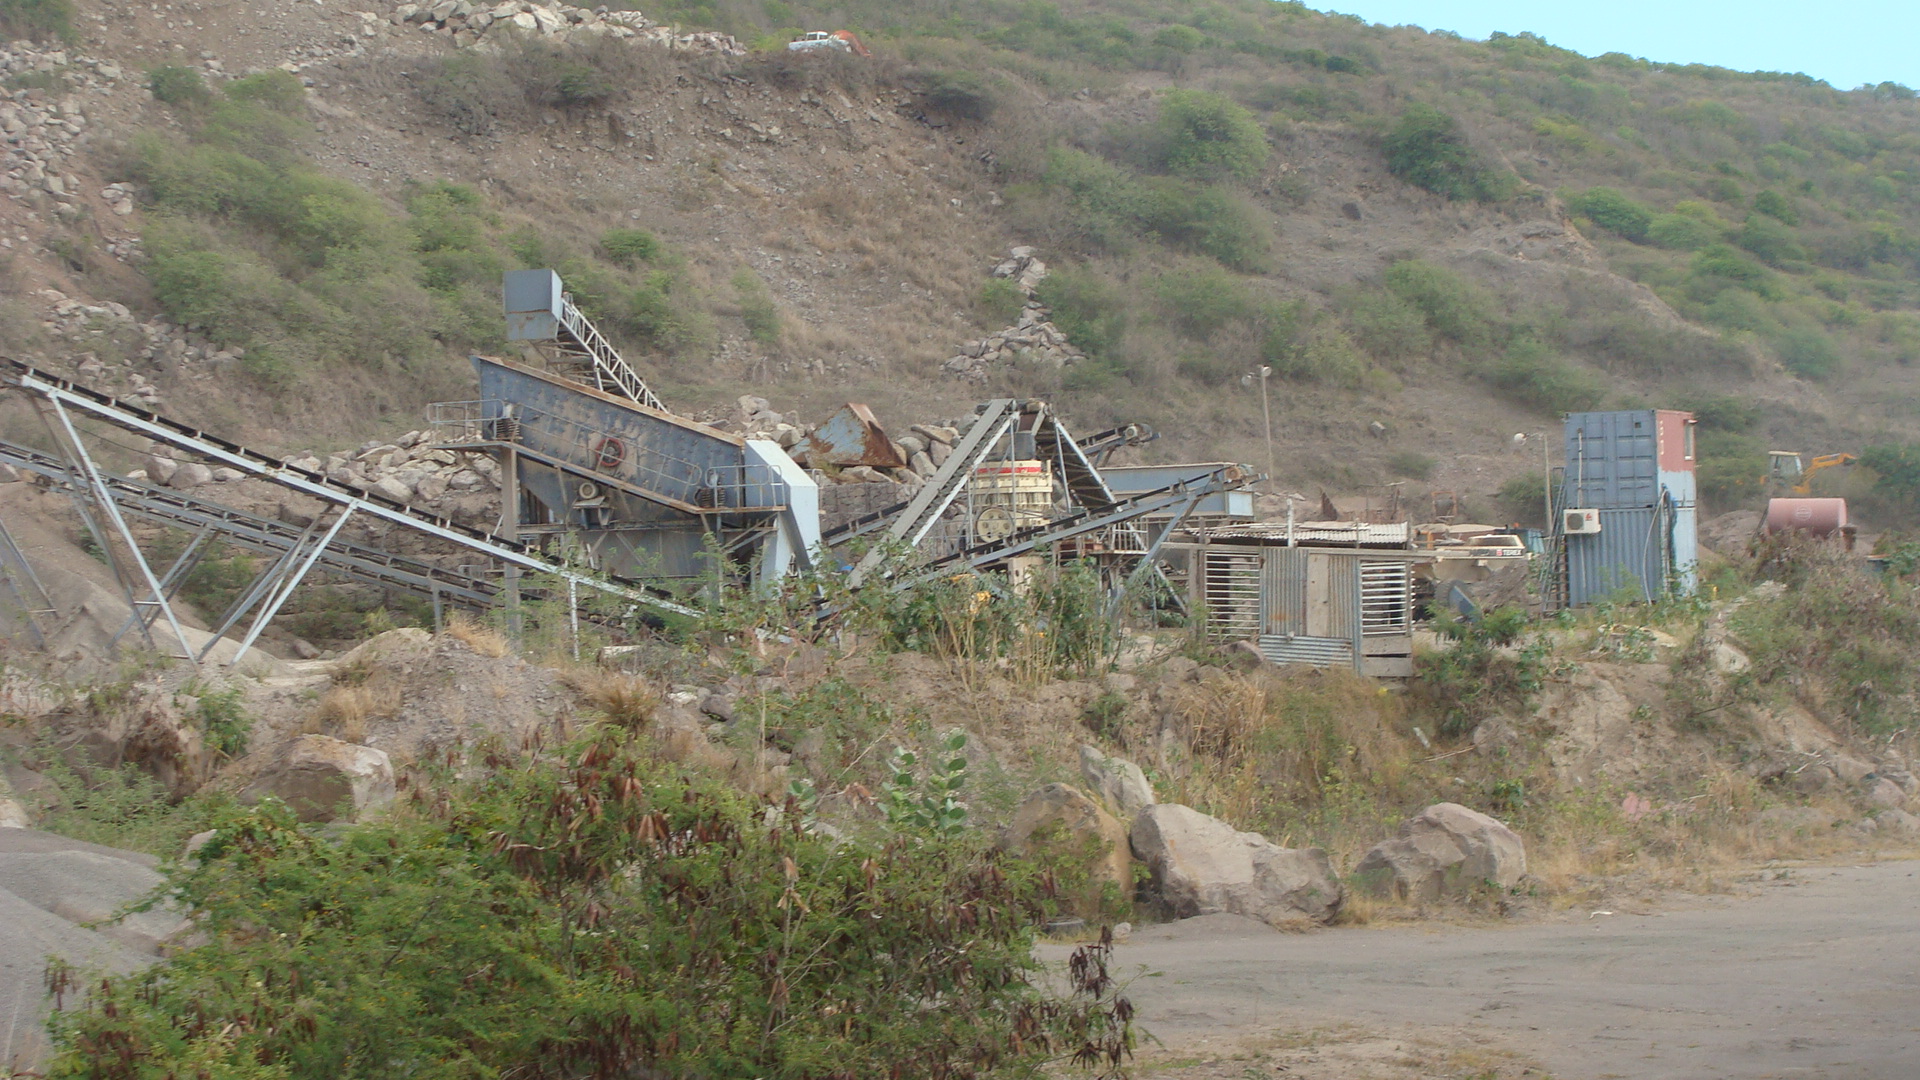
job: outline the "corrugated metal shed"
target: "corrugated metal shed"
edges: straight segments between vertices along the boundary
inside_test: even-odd
[[[1305,523],[1260,522],[1220,526],[1197,531],[1206,542],[1253,543],[1268,545],[1286,545],[1291,535],[1292,543],[1301,546],[1368,548],[1406,548],[1410,542],[1411,530],[1407,523],[1315,522]]]
[[[1220,641],[1254,639],[1263,656],[1273,663],[1350,667],[1366,675],[1408,677],[1412,670],[1412,565],[1414,553],[1373,548],[1223,544],[1205,548],[1203,589],[1209,634]]]

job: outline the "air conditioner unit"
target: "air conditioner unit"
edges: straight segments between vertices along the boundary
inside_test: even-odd
[[[1566,509],[1563,515],[1563,532],[1568,535],[1592,535],[1602,532],[1598,509]]]

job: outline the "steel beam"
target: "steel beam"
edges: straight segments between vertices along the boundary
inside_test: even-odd
[[[127,556],[151,600],[139,600],[135,582],[128,580],[127,568],[120,566],[111,541],[89,516],[88,523],[96,539],[116,567],[116,573],[134,614],[138,616],[143,605],[156,605],[167,621],[181,647],[180,658],[198,662],[195,652],[162,587],[134,538],[110,490],[88,452],[61,398],[46,394],[42,416],[48,418],[48,427],[69,457],[70,466],[78,473],[76,489],[85,491],[125,546]],[[147,641],[157,649],[150,630],[150,624],[143,621],[142,630]]]
[[[304,494],[478,552],[513,567],[576,582],[580,586],[651,607],[688,616],[698,615],[695,610],[651,594],[644,586],[584,574],[538,556],[517,542],[472,530],[371,492],[334,483],[317,474],[148,412],[6,358],[6,381],[57,405],[70,406],[118,426]]]

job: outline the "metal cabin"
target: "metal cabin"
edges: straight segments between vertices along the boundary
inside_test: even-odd
[[[1568,606],[1582,605],[1627,590],[1645,602],[1667,594],[1690,595],[1697,587],[1698,508],[1696,478],[1695,417],[1678,409],[1571,413],[1565,420],[1566,465],[1554,525],[1561,548],[1558,570],[1560,600]]]
[[[1324,667],[1348,666],[1366,676],[1403,678],[1412,676],[1413,566],[1422,557],[1409,549],[1410,531],[1406,524],[1322,522],[1238,524],[1194,531],[1199,542],[1191,549],[1196,572],[1189,579],[1190,604],[1204,607],[1208,635],[1217,640],[1253,640],[1269,662]]]

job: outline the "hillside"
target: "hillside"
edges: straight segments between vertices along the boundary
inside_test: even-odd
[[[172,412],[269,447],[327,450],[415,424],[425,401],[467,397],[466,351],[503,349],[495,296],[500,269],[553,265],[678,408],[716,415],[743,391],[814,420],[844,399],[867,400],[894,424],[959,412],[979,397],[1017,393],[1052,397],[1080,427],[1143,419],[1165,433],[1151,456],[1268,462],[1254,369],[1271,366],[1277,483],[1356,495],[1396,480],[1470,495],[1487,514],[1518,513],[1492,496],[1536,459],[1506,452],[1512,433],[1550,431],[1561,409],[1645,403],[1691,405],[1708,416],[1708,496],[1725,507],[1750,497],[1768,445],[1823,452],[1911,438],[1920,337],[1913,93],[1894,84],[1843,92],[1803,77],[1579,56],[1525,35],[1478,43],[1257,0],[1197,4],[666,3],[634,21],[677,25],[681,48],[639,36],[468,29],[464,5],[356,11],[291,3],[190,3],[127,9],[65,0],[7,0],[9,27],[42,39],[10,49],[2,349],[60,364],[95,355],[108,382],[149,384]],[[1014,358],[961,381],[941,364],[1018,314],[1020,297],[987,273],[1015,245],[1032,245],[1053,270],[1039,296],[1086,360],[1062,367]],[[779,48],[798,26],[852,27],[876,57],[796,57]],[[122,304],[147,330],[85,313],[54,321],[49,288],[82,305]],[[190,329],[186,355],[169,355],[156,317]]]

